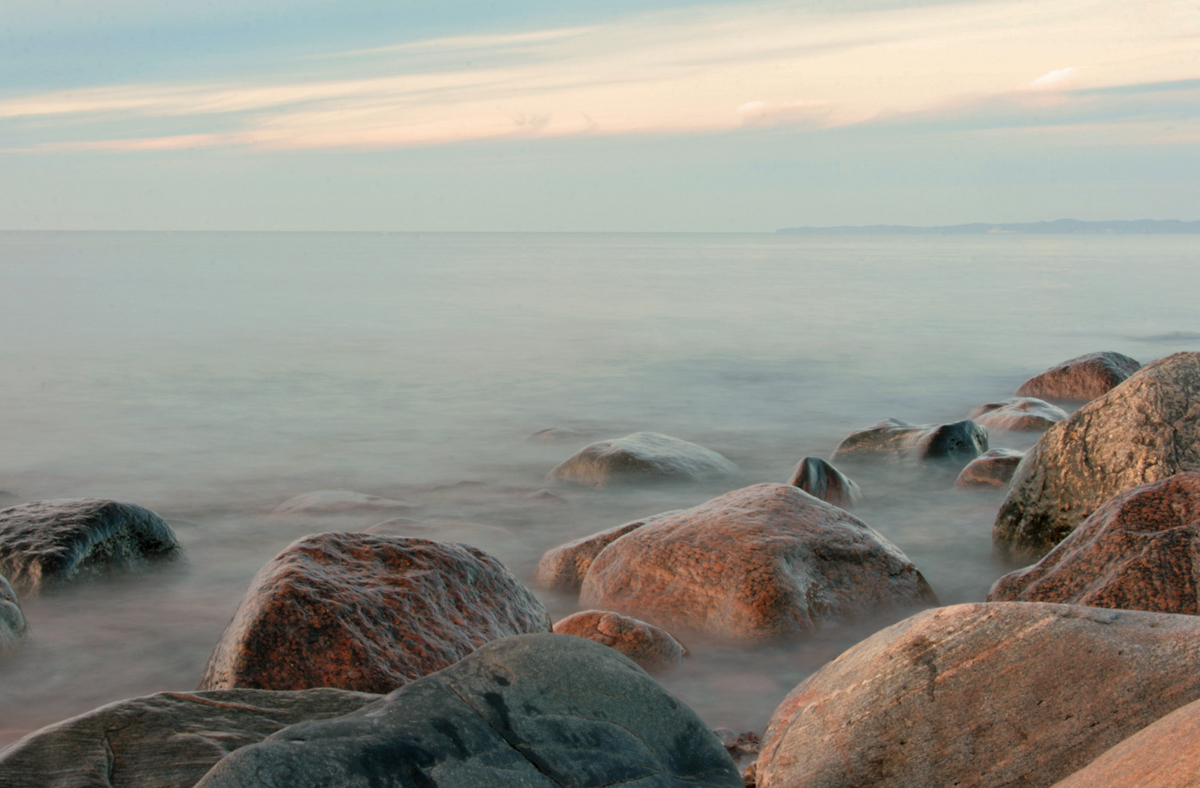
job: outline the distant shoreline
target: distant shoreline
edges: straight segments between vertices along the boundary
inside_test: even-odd
[[[1070,219],[1062,219],[1058,221],[1029,223],[976,223],[942,226],[923,227],[900,225],[843,226],[823,227],[796,227],[780,229],[775,232],[786,234],[901,234],[924,235],[1029,234],[1089,234],[1104,235],[1113,234],[1136,235],[1169,234],[1200,234],[1200,221],[1158,220],[1085,221]]]

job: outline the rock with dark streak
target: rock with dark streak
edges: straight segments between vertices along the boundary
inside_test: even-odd
[[[1056,406],[1035,397],[1015,397],[992,403],[988,403],[977,407],[968,414],[968,418],[990,431],[1009,431],[1042,432],[1068,417],[1067,412]]]
[[[644,669],[652,673],[668,670],[680,666],[688,653],[687,649],[668,632],[640,620],[607,611],[590,610],[576,613],[555,623],[553,630],[555,634],[563,634],[586,638],[614,649],[631,659]]]
[[[1063,362],[1028,380],[1017,389],[1016,394],[1020,396],[1067,402],[1087,402],[1103,395],[1130,377],[1141,368],[1141,364],[1134,359],[1116,352],[1097,352],[1083,355]]]
[[[692,482],[728,476],[737,472],[737,467],[717,452],[687,441],[653,432],[640,432],[619,439],[607,440],[590,444],[553,469],[549,475],[552,479],[596,487],[620,484],[656,483],[669,481]]]
[[[578,591],[591,563],[600,552],[614,541],[644,525],[676,512],[672,511],[632,521],[551,549],[544,554],[534,572],[533,582],[536,587],[569,593]]]
[[[985,487],[993,488],[1000,487],[1007,487],[1025,453],[1017,450],[998,448],[989,450],[970,462],[959,474],[955,481],[954,486],[959,489]]]
[[[802,459],[794,469],[788,483],[801,489],[817,498],[844,509],[849,509],[863,502],[863,495],[858,484],[822,458],[809,456]]]
[[[25,635],[27,628],[26,622],[15,593],[5,578],[0,575],[0,654],[10,650],[19,644]]]
[[[831,459],[871,459],[875,458],[910,459],[925,461],[936,460],[966,463],[988,449],[988,436],[986,430],[970,420],[938,425],[915,425],[898,419],[890,418],[870,427],[854,431],[842,441],[833,453]]]

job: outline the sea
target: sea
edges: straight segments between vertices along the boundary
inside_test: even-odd
[[[0,744],[112,701],[162,691],[191,691],[254,573],[293,540],[321,531],[361,531],[391,519],[388,532],[474,544],[497,557],[526,584],[543,552],[559,544],[645,515],[692,506],[744,485],[785,481],[801,457],[828,457],[845,435],[889,417],[925,424],[959,421],[975,406],[1011,396],[1022,381],[1064,360],[1093,351],[1118,351],[1145,363],[1176,351],[1200,349],[1200,236],[955,235],[2,232],[0,241],[0,507],[51,498],[104,497],[141,504],[165,516],[187,551],[183,562],[79,583],[21,601],[31,632],[21,648],[0,662]],[[954,468],[885,463],[844,466],[868,499],[854,513],[908,554],[944,604],[980,601],[1008,567],[992,555],[991,527],[1004,492],[953,489]],[[912,611],[881,611],[879,618],[830,625],[800,642],[748,647],[691,638],[689,661],[659,680],[712,726],[762,733],[774,708],[798,683],[848,647]],[[660,432],[712,448],[738,465],[738,476],[699,484],[594,489],[553,484],[546,473],[587,443],[641,431]],[[319,490],[345,490],[406,502],[405,508],[325,514],[271,514],[284,500]],[[579,609],[573,596],[538,591],[555,621]],[[1028,450],[1037,434],[992,433],[990,445]],[[529,439],[548,428],[558,430],[550,443]]]

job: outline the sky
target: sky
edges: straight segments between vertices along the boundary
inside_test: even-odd
[[[1079,219],[1200,219],[1200,2],[1196,0],[803,0],[791,2],[512,0],[193,0],[4,0],[0,5],[0,229],[171,230],[577,231],[765,232],[798,225],[941,224]]]

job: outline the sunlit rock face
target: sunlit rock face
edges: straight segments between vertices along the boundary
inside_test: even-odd
[[[1017,389],[1016,394],[1022,397],[1033,397],[1047,400],[1078,403],[1087,402],[1103,395],[1136,373],[1142,367],[1138,361],[1122,354],[1113,352],[1097,352],[1083,355],[1063,362],[1028,380]]]
[[[1043,432],[1068,417],[1067,411],[1035,397],[1014,397],[976,407],[968,414],[968,418],[990,431]]]
[[[669,632],[637,619],[608,611],[587,610],[576,613],[555,623],[553,633],[572,635],[589,639],[614,649],[631,659],[644,669],[652,673],[664,671],[679,666],[683,661],[688,652]]]
[[[1021,461],[1025,456],[1025,452],[1009,449],[998,448],[988,450],[966,465],[956,479],[954,485],[958,489],[1007,487]]]

